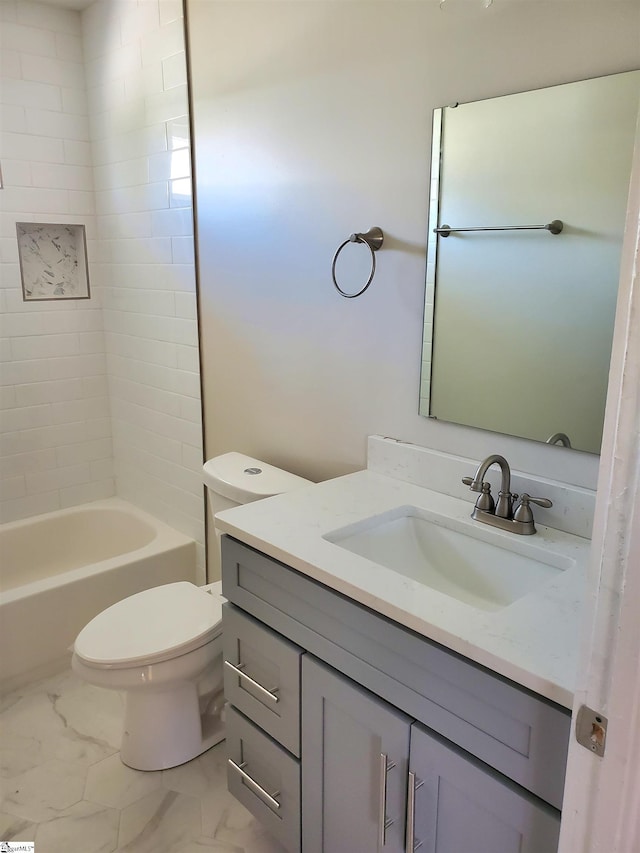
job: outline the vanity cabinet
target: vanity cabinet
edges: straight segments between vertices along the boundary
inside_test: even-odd
[[[228,731],[230,789],[292,853],[363,853],[419,850],[441,853],[552,853],[557,849],[570,717],[566,710],[440,646],[227,535],[223,539],[223,623],[225,654],[225,694],[230,703]]]

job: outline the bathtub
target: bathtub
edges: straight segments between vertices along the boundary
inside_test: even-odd
[[[61,667],[70,656],[69,648],[84,625],[102,610],[125,597],[151,587],[180,580],[196,582],[196,550],[194,541],[121,499],[113,498],[50,513],[0,526],[0,686],[4,691]]]

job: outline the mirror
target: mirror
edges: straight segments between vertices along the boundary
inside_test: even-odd
[[[442,420],[599,453],[601,440],[628,189],[640,91],[640,70],[439,109],[434,112],[434,125],[420,414]],[[547,227],[558,219],[562,225]]]

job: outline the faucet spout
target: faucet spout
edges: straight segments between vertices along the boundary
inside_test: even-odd
[[[510,468],[508,462],[503,456],[497,454],[493,454],[481,462],[476,471],[470,485],[471,491],[481,492],[485,476],[488,469],[494,464],[498,464],[501,470],[501,482],[500,491],[506,493],[510,492]]]

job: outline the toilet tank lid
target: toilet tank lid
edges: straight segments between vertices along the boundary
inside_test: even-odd
[[[242,504],[289,491],[311,484],[311,481],[238,452],[229,452],[208,460],[203,467],[203,480],[206,486],[214,492],[228,499]]]

